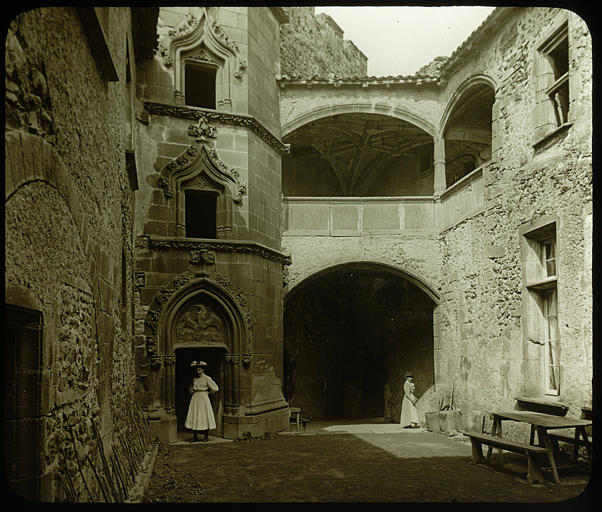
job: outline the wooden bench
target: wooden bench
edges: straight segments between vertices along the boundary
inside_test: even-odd
[[[591,458],[591,445],[592,439],[589,435],[587,441],[581,437],[575,438],[568,435],[553,432],[549,432],[548,435],[553,446],[553,448],[556,454],[560,453],[559,446],[558,442],[563,442],[574,445],[573,456],[574,460],[577,460],[579,446],[584,446],[587,448],[588,454]]]
[[[551,451],[548,448],[520,443],[487,434],[474,432],[464,432],[464,435],[470,438],[472,447],[472,463],[476,464],[486,462],[482,449],[483,444],[488,446],[526,455],[528,464],[527,475],[527,482],[530,484],[537,482],[543,484],[544,479],[536,459],[537,456],[546,454],[551,463],[553,463]]]
[[[307,425],[311,420],[301,417],[302,412],[300,408],[294,407],[289,407],[289,422],[296,424],[297,430],[299,432],[301,424],[304,430],[306,429]]]

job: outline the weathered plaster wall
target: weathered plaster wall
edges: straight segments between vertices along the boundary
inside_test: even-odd
[[[102,495],[88,459],[100,464],[98,442],[103,439],[107,457],[124,456],[117,439],[132,432],[132,417],[119,415],[116,411],[130,407],[134,384],[131,345],[131,309],[124,306],[131,301],[132,242],[131,237],[131,192],[125,162],[126,126],[126,40],[131,39],[129,9],[109,9],[107,38],[121,81],[107,82],[101,78],[76,8],[46,8],[25,12],[12,21],[7,37],[7,103],[6,244],[6,303],[41,310],[44,322],[41,360],[43,375],[41,417],[30,420],[42,424],[41,444],[27,442],[19,456],[22,463],[41,456],[41,494],[45,500],[65,499],[67,474],[75,480],[72,499],[91,499],[77,473],[80,465],[93,498]],[[91,421],[97,425],[100,437],[96,436]],[[71,443],[71,429],[78,443]],[[25,496],[31,490],[25,480]],[[106,473],[107,482],[115,476]],[[122,272],[122,253],[126,269]]]
[[[499,406],[512,408],[515,396],[543,394],[540,386],[534,389],[535,366],[523,354],[534,353],[524,332],[525,314],[523,307],[524,287],[518,228],[522,225],[544,216],[557,216],[557,235],[561,384],[559,400],[570,407],[569,414],[579,417],[581,407],[590,402],[592,371],[591,308],[592,294],[588,254],[590,241],[586,235],[591,217],[591,102],[591,42],[585,23],[576,16],[569,13],[571,106],[570,114],[573,124],[566,132],[548,143],[534,148],[536,120],[533,60],[537,43],[545,32],[567,14],[557,9],[522,9],[502,27],[497,36],[487,42],[450,77],[443,97],[449,96],[458,85],[475,73],[490,75],[497,84],[493,124],[494,141],[492,165],[484,171],[485,212],[441,234],[443,250],[441,348],[437,381],[449,386],[455,381],[458,401],[466,412]]]
[[[337,114],[357,112],[382,114],[406,120],[434,135],[442,112],[442,106],[439,100],[439,91],[431,83],[417,84],[403,84],[387,87],[383,84],[365,87],[358,85],[342,85],[338,88],[315,85],[308,91],[307,87],[292,85],[281,88],[280,105],[280,113],[284,137],[299,125],[307,123],[319,118]]]
[[[284,236],[283,241],[283,248],[293,256],[293,260],[287,271],[287,287],[284,292],[292,289],[306,278],[324,269],[340,264],[358,261],[368,261],[389,265],[414,275],[437,293],[440,278],[441,258],[437,234],[417,233],[417,235],[401,235],[397,236],[383,235],[348,237]]]
[[[325,77],[332,74],[345,77],[356,76],[365,76],[367,72],[367,58],[351,41],[343,39],[343,32],[329,16],[325,14],[315,15],[315,7],[290,6],[289,11],[289,22],[280,28],[282,41],[280,49],[281,69],[281,75],[310,77],[315,76]]]

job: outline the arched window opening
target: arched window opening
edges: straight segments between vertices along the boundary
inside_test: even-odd
[[[445,143],[446,186],[449,187],[491,159],[492,149],[492,109],[495,98],[495,91],[488,85],[480,83],[466,89],[455,103],[447,121],[443,136]]]

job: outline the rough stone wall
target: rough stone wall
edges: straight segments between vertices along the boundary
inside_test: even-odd
[[[124,500],[127,493],[127,482],[119,496],[105,497],[93,471],[99,471],[107,483],[115,483],[115,468],[101,467],[100,443],[104,443],[105,457],[123,461],[123,447],[116,444],[118,438],[137,427],[131,416],[121,418],[115,411],[132,407],[133,375],[131,316],[123,305],[131,301],[132,293],[129,283],[122,283],[122,250],[127,267],[123,275],[132,275],[130,189],[125,163],[126,122],[125,115],[126,38],[131,38],[129,9],[109,9],[107,38],[121,81],[104,82],[91,54],[84,28],[75,8],[45,8],[25,12],[12,21],[7,36],[7,93],[6,256],[6,302],[42,311],[44,321],[42,358],[42,417],[30,420],[42,426],[41,445],[29,442],[19,454],[21,461],[40,456],[41,497],[45,500]],[[141,452],[131,459],[134,467]],[[126,296],[121,298],[123,284]]]
[[[485,212],[443,233],[441,237],[443,256],[441,347],[438,375],[443,386],[450,386],[455,380],[457,399],[466,413],[493,407],[513,407],[515,397],[531,393],[532,369],[522,353],[530,351],[525,332],[524,287],[518,228],[522,225],[544,216],[557,216],[558,292],[560,341],[561,384],[559,400],[570,407],[568,415],[581,416],[580,408],[591,400],[592,358],[591,321],[591,264],[588,258],[588,223],[591,219],[591,42],[585,23],[575,15],[569,14],[571,103],[570,113],[573,124],[564,134],[534,148],[536,121],[534,99],[533,56],[542,33],[553,26],[566,11],[536,8],[523,10],[507,22],[495,38],[487,43],[450,78],[446,94],[473,73],[488,73],[498,84],[493,119],[494,142],[492,164],[485,172]]]
[[[333,75],[344,77],[359,76],[367,76],[367,58],[352,42],[343,39],[343,33],[327,14],[314,15],[315,7],[299,7],[290,6],[289,11],[289,23],[281,26],[281,44],[280,53],[281,67],[280,74],[291,76],[311,77],[315,76],[326,77]]]

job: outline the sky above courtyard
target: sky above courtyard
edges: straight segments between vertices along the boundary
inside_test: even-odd
[[[331,16],[344,32],[344,39],[351,40],[368,58],[368,76],[411,75],[438,56],[448,56],[467,39],[470,35],[494,9],[493,7],[416,7],[388,6],[384,7],[368,6],[330,6],[314,8],[316,15],[323,12]]]

